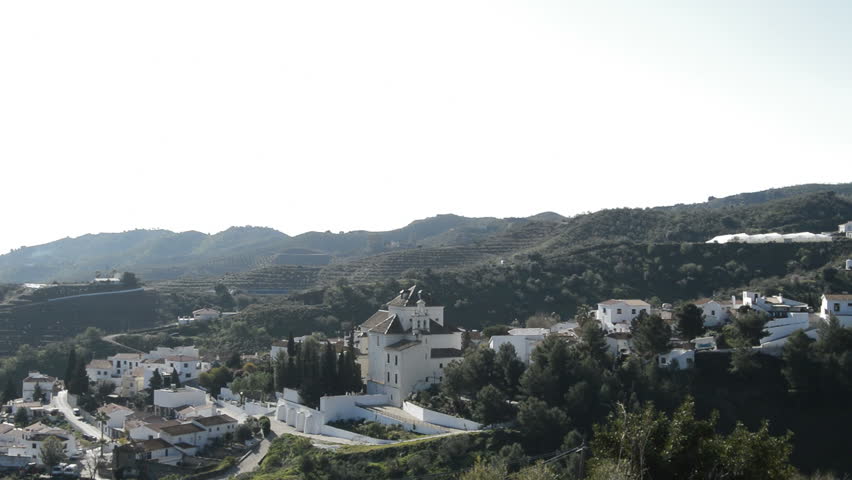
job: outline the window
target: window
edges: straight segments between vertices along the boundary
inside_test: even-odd
[[[617,314],[622,314],[622,309],[618,308],[620,309],[617,309]]]
[[[834,303],[833,306],[834,311],[836,312],[840,310],[840,304],[838,303]]]
[[[398,384],[398,374],[395,374],[394,377],[395,382],[393,383]]]
[[[635,315],[636,313],[636,309],[632,309],[631,314]]]
[[[603,311],[603,313],[607,313],[607,310],[604,306]]]
[[[190,378],[190,374],[188,371],[185,375],[185,378]]]
[[[184,368],[188,368],[188,364],[186,363],[184,363],[183,366]]]
[[[117,374],[121,374],[121,370],[119,369],[117,369],[116,372]]]
[[[711,316],[715,316],[715,310],[711,310]]]
[[[376,339],[377,345],[381,346],[381,337],[378,337],[377,335]]]
[[[429,378],[428,375],[425,379],[425,382],[429,382]]]
[[[439,383],[442,382],[443,378],[442,376],[440,377],[439,378]]]
[[[443,369],[441,368],[443,368],[443,363],[439,363],[439,368]]]
[[[647,310],[643,308],[643,309],[640,310],[640,313],[648,313],[645,311]]]
[[[173,367],[174,367],[174,363],[170,363],[170,366]]]
[[[390,355],[388,352],[387,357],[387,362],[385,363],[390,363]]]
[[[33,449],[37,448],[37,445],[34,443],[33,442],[32,447]]]
[[[395,365],[398,365],[398,355],[395,355]]]
[[[390,372],[387,372],[386,374],[387,380],[388,384],[390,380]]]

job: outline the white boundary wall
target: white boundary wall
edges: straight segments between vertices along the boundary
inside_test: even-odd
[[[263,416],[267,415],[272,414],[276,411],[277,406],[274,404],[270,404],[254,402],[246,402],[243,409],[247,415],[256,416]]]
[[[436,425],[448,427],[460,430],[480,430],[482,425],[473,421],[460,418],[429,410],[409,402],[404,402],[403,410],[418,419],[425,422],[431,423]]]
[[[376,394],[374,395],[354,395],[328,396],[320,398],[320,409],[323,413],[327,422],[344,419],[363,418],[363,409],[357,407],[357,404],[369,406],[377,405],[385,405],[389,404],[389,397],[385,394]]]
[[[347,439],[358,442],[379,445],[397,443],[396,441],[379,439],[374,438],[354,433],[346,430],[340,429],[327,425],[323,425],[321,428],[321,434],[329,436]]]

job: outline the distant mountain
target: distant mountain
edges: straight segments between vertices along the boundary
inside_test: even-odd
[[[641,209],[610,209],[568,218],[549,211],[526,218],[471,218],[448,214],[415,221],[402,228],[383,232],[354,231],[345,233],[310,232],[292,237],[268,227],[233,227],[212,236],[194,231],[177,233],[165,230],[140,230],[67,238],[39,246],[22,248],[0,257],[0,282],[89,281],[97,272],[134,271],[146,282],[168,282],[177,289],[187,285],[210,287],[212,282],[224,279],[237,285],[278,292],[342,278],[361,280],[394,277],[411,268],[457,268],[532,253],[551,255],[604,242],[623,241],[656,243],[701,242],[719,234],[770,231],[833,231],[838,223],[852,219],[852,183],[833,185],[803,185],[735,195],[698,204]]]
[[[271,228],[259,227],[233,227],[213,235],[192,231],[177,233],[166,230],[136,230],[118,233],[90,234],[75,238],[67,238],[37,246],[21,248],[0,257],[0,282],[19,283],[29,282],[38,283],[57,281],[89,281],[98,271],[105,275],[112,271],[133,271],[146,281],[158,281],[189,277],[219,276],[275,265],[285,259],[298,258],[292,253],[303,251],[331,256],[338,261],[418,247],[467,244],[508,229],[513,225],[531,221],[523,219],[470,218],[454,215],[439,215],[435,217],[415,221],[403,228],[384,232],[355,231],[346,233],[310,232],[292,237]]]

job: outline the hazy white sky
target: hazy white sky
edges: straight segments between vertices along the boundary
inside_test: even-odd
[[[449,212],[471,216],[525,216],[548,210],[569,214],[610,207],[670,204],[800,183],[852,181],[852,71],[852,3],[845,1],[527,1],[325,2],[111,1],[0,2],[0,198],[3,208],[0,250],[93,232],[146,228],[215,232],[233,225],[263,225],[294,234],[310,230],[390,229],[423,217]]]

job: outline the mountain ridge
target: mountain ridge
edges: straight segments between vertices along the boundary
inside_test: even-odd
[[[45,283],[53,281],[89,281],[97,272],[134,271],[147,281],[167,281],[190,277],[202,278],[231,275],[278,265],[284,253],[288,262],[299,265],[300,251],[306,262],[328,262],[333,277],[369,268],[372,256],[377,263],[399,262],[406,256],[419,265],[434,255],[435,265],[458,266],[492,259],[530,249],[542,251],[597,238],[621,238],[657,242],[700,241],[714,235],[741,229],[773,228],[785,231],[834,227],[830,222],[848,220],[846,205],[852,197],[852,184],[808,184],[734,195],[696,204],[684,204],[646,209],[631,208],[609,209],[567,217],[549,211],[523,218],[465,217],[449,213],[412,221],[402,228],[379,232],[357,230],[343,233],[309,232],[291,236],[271,228],[250,226],[232,227],[212,235],[192,230],[177,232],[160,229],[139,229],[116,233],[87,234],[74,238],[68,237],[41,245],[21,248],[0,256],[0,282],[19,283]],[[750,212],[748,206],[766,205],[776,216],[765,220],[765,211]],[[806,209],[810,216],[806,218],[795,215],[795,209]],[[822,214],[823,209],[832,213],[827,216]],[[398,273],[398,267],[386,271]],[[700,223],[693,219],[698,214]]]

